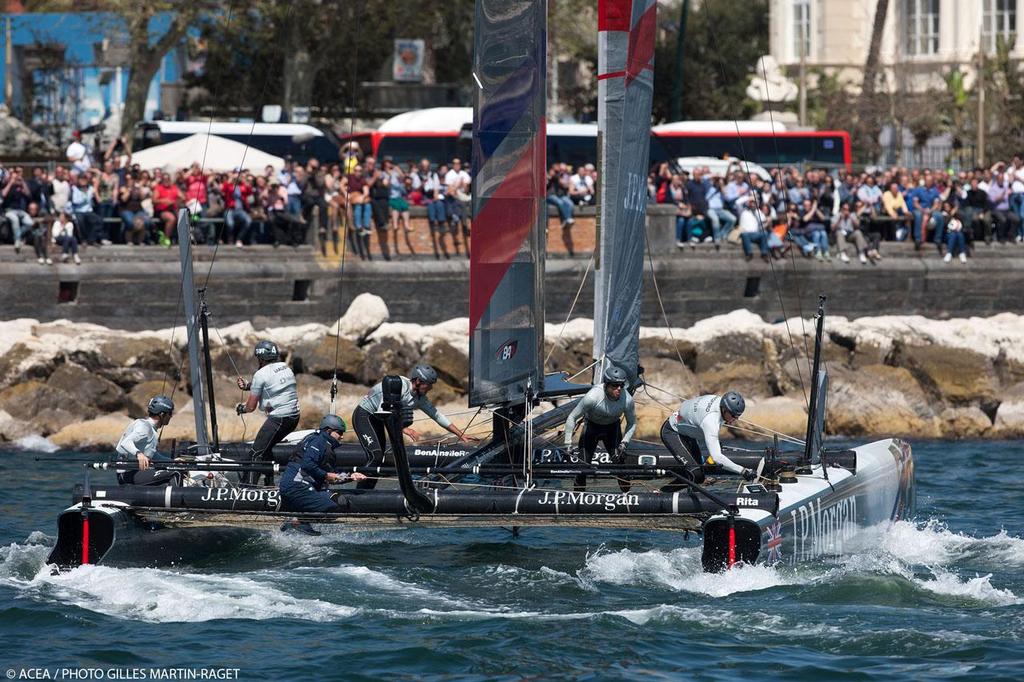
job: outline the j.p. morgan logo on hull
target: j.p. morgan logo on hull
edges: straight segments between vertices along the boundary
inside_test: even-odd
[[[251,502],[264,503],[268,508],[275,509],[280,506],[279,490],[274,489],[232,488],[221,487],[217,488],[208,488],[200,500],[206,502]]]
[[[600,507],[607,511],[613,511],[618,508],[635,506],[639,505],[639,497],[635,494],[598,493],[569,491],[545,491],[543,497],[538,501],[538,505],[576,505],[596,507]]]
[[[496,350],[495,355],[496,359],[500,362],[505,362],[511,360],[517,352],[518,341],[509,339]]]

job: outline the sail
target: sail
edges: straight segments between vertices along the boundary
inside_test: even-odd
[[[200,322],[196,288],[194,283],[189,214],[187,209],[179,210],[177,227],[182,275],[181,285],[186,323],[193,402],[193,408],[195,419],[197,454],[206,454],[210,452],[205,414],[206,404],[199,347],[200,343]]]
[[[599,370],[611,363],[625,370],[632,383],[636,383],[639,358],[638,339],[641,309],[647,194],[647,172],[653,87],[653,65],[656,25],[656,0],[598,0],[599,52],[598,75],[598,119],[600,171],[598,241],[595,263],[594,357],[600,361]]]
[[[470,268],[470,406],[515,402],[541,389],[543,370],[543,259],[546,216],[545,193],[546,132],[545,121],[546,89],[546,0],[476,0],[473,71],[475,90],[473,139],[473,232]]]

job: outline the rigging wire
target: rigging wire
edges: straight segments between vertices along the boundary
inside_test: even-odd
[[[783,300],[782,289],[775,267],[774,258],[769,258],[769,265],[790,343],[791,348],[797,352],[797,346],[793,338]],[[710,0],[704,6],[706,21],[711,39],[714,44],[720,44],[714,30],[714,22],[710,14]],[[736,128],[738,144],[745,163],[749,164],[742,137],[737,118],[732,119]],[[772,138],[775,145],[776,157],[775,168],[780,171],[778,177],[781,184],[781,166],[777,163],[780,157],[773,119],[770,119],[772,131]],[[809,408],[808,394],[802,376],[799,360],[796,364],[800,384],[806,406]],[[760,210],[757,210],[758,229],[767,241],[768,231],[764,225]],[[727,79],[723,60],[719,57],[717,61],[723,82]],[[761,202],[761,198],[758,194],[754,196],[755,206],[759,209]],[[768,88],[766,70],[763,75],[766,93]],[[746,172],[749,177],[749,166],[747,164]],[[805,344],[805,362],[806,360],[806,342]],[[800,302],[798,297],[798,307]]]
[[[660,310],[670,338],[673,344],[673,348],[676,354],[681,367],[687,368],[683,360],[666,313],[659,287],[649,240],[645,239],[647,255],[654,287]]]
[[[342,303],[344,299],[345,269],[347,254],[349,228],[353,227],[347,219],[351,208],[351,196],[346,184],[344,192],[344,203],[343,220],[339,220],[340,226],[344,228],[345,234],[339,236],[341,244],[336,312],[337,316],[335,339],[335,348],[334,363],[330,393],[330,410],[333,414],[338,390],[338,366],[340,351],[340,333],[342,310]],[[350,77],[351,95],[350,99],[349,134],[348,140],[349,146],[354,139],[354,128],[357,105],[357,70],[359,54],[359,41],[355,40]],[[359,11],[360,15],[352,25],[358,27],[361,23],[361,13],[365,6],[361,5]],[[344,180],[346,168],[342,166],[342,180]],[[358,235],[353,233],[352,239],[359,239]],[[339,191],[341,182],[339,179]]]
[[[548,352],[544,360],[544,365],[546,366],[561,339],[583,289],[595,259],[593,251],[589,259],[578,289],[557,337]]]

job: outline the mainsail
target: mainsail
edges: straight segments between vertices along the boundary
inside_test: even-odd
[[[470,270],[470,406],[516,402],[540,390],[543,376],[543,259],[546,216],[545,193],[546,133],[546,0],[480,0],[476,3],[473,74],[476,86],[473,138],[473,239]]]
[[[190,372],[195,420],[197,454],[209,454],[210,450],[206,422],[205,408],[206,404],[200,359],[200,313],[193,273],[193,263],[191,246],[190,213],[185,209],[180,209],[178,216],[177,231],[178,235],[182,276],[181,283],[185,314],[188,344]]]
[[[636,383],[639,358],[638,337],[640,323],[647,195],[647,172],[653,87],[653,65],[656,25],[656,0],[598,0],[599,49],[598,78],[598,115],[600,171],[598,248],[595,257],[595,304],[594,357],[599,360],[599,371],[611,363],[625,370],[632,383]]]

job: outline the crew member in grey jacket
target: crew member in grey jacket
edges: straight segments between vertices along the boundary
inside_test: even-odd
[[[632,396],[625,389],[626,373],[620,368],[610,364],[603,373],[603,383],[593,386],[569,414],[564,427],[565,445],[571,457],[589,465],[593,460],[598,443],[602,441],[613,463],[620,464],[624,462],[625,451],[636,430],[635,406]],[[573,435],[578,421],[582,416],[584,424],[579,449],[572,446]],[[582,474],[575,479],[574,490],[584,490],[586,486],[586,475]],[[624,414],[626,419],[626,430],[624,435],[621,428],[621,419]]]

